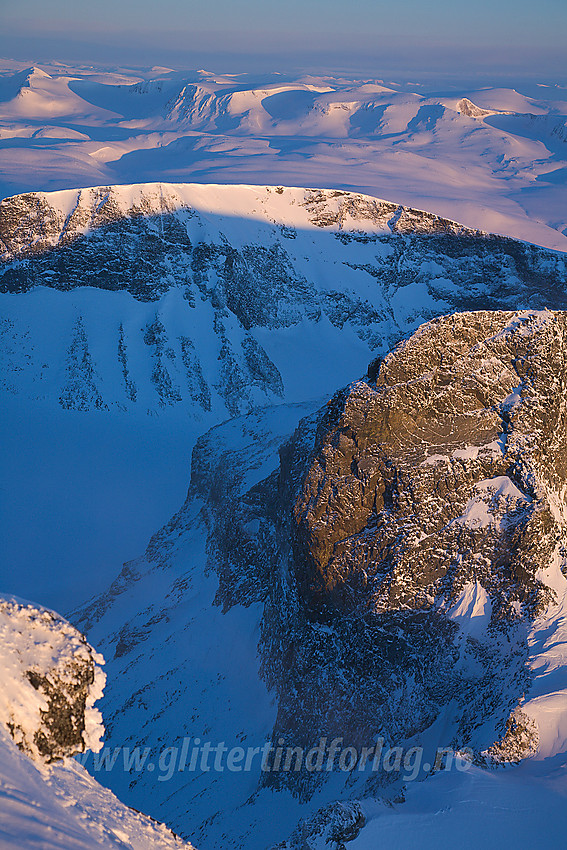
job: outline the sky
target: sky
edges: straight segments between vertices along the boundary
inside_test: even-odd
[[[254,70],[329,67],[344,68],[434,71],[523,71],[526,76],[566,74],[567,2],[559,0],[396,0],[189,0],[0,0],[0,55],[21,60],[156,64],[195,68],[201,61],[218,70]]]

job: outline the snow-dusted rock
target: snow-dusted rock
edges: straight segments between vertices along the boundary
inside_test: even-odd
[[[49,762],[87,750],[98,751],[102,745],[101,738],[104,732],[100,713],[94,705],[102,696],[106,677],[102,670],[103,659],[74,627],[51,611],[10,597],[0,597],[0,666],[2,670],[2,688],[0,692],[0,722],[9,732],[22,751],[35,758]]]

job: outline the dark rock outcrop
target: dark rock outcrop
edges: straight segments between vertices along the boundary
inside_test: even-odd
[[[288,840],[277,845],[271,850],[315,850],[324,844],[331,850],[346,850],[346,843],[355,839],[366,823],[366,819],[357,801],[345,803],[334,802],[324,807],[313,815],[301,821]]]

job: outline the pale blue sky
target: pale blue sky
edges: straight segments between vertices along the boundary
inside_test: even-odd
[[[36,58],[45,61],[50,50],[59,54],[50,58],[117,61],[122,54],[125,62],[158,63],[178,62],[185,55],[189,66],[195,67],[189,56],[248,60],[252,66],[260,58],[271,59],[275,66],[335,62],[346,67],[379,62],[418,68],[451,68],[493,65],[494,69],[512,66],[561,72],[567,52],[567,2],[561,0],[400,0],[215,0],[57,0],[0,0],[0,54],[44,53]]]

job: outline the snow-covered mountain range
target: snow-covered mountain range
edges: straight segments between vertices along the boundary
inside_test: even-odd
[[[58,64],[28,67],[4,60],[0,64],[0,196],[29,191],[156,181],[330,187],[361,192],[432,212],[468,225],[565,250],[567,238],[565,208],[567,92],[559,85],[519,84],[517,89],[484,85],[468,89],[449,83],[431,87],[418,80],[413,85],[379,79],[353,79],[331,72],[316,75],[262,74],[221,74],[210,71],[176,72],[169,69],[102,69]]]
[[[567,690],[565,447],[565,312],[497,312],[483,311],[432,320],[313,415],[309,405],[274,404],[212,428],[196,442],[189,495],[183,507],[152,540],[144,556],[127,564],[108,591],[72,617],[107,656],[106,749],[90,766],[125,801],[161,818],[200,847],[342,848],[346,841],[357,850],[396,840],[427,848],[448,837],[465,847],[498,846],[503,836],[526,848],[540,835],[544,815],[549,846],[559,846],[565,827],[565,694]],[[125,808],[67,756],[87,746],[99,750],[100,722],[91,705],[101,692],[100,658],[68,623],[38,607],[5,598],[1,606],[3,693],[1,705],[3,768],[0,791],[6,847],[25,847],[37,839],[48,847],[129,846],[139,848],[180,846],[171,833]],[[278,746],[308,747],[321,736],[355,748],[382,739],[390,753],[402,747],[403,771],[386,761],[378,769],[275,770]],[[203,768],[201,743],[251,755],[249,770],[221,763]],[[430,773],[437,752],[468,751],[459,767]],[[123,753],[146,752],[139,767],[126,769]],[[259,752],[271,743],[271,770],[262,771]]]
[[[463,847],[532,846],[538,835],[530,804],[546,819],[551,845],[565,829],[567,726],[565,348],[567,297],[567,225],[564,205],[566,96],[562,89],[427,92],[382,81],[180,74],[162,68],[143,73],[9,66],[0,76],[0,314],[3,579],[7,589],[63,609],[107,660],[105,748],[88,760],[89,770],[127,804],[155,817],[203,850],[279,847],[288,850],[366,850],[387,842],[428,848],[449,837]],[[1,604],[6,695],[0,699],[3,764],[0,803],[10,815],[9,848],[40,838],[49,846],[176,846],[176,837],[124,807],[68,757],[86,747],[81,709],[94,699],[67,677],[68,652],[96,661],[86,640],[58,616],[6,599]],[[323,739],[336,740],[338,769],[274,766],[289,746],[304,753]],[[382,762],[346,770],[340,760],[378,744],[391,753],[420,748],[420,764]],[[61,682],[76,699],[62,726],[43,699],[61,709]],[[433,771],[440,747],[456,758],[453,770]],[[28,801],[37,800],[47,829],[36,830]],[[72,834],[60,831],[67,809],[73,812]]]
[[[144,557],[128,563],[108,591],[73,617],[109,659],[106,711],[110,747],[147,745],[154,762],[165,746],[200,754],[201,743],[252,753],[249,771],[178,761],[161,783],[147,769],[127,774],[119,762],[107,779],[119,795],[160,818],[204,848],[269,846],[287,839],[289,848],[341,847],[343,839],[362,849],[381,843],[381,819],[394,804],[403,830],[405,793],[424,816],[449,806],[453,795],[471,792],[484,809],[484,821],[470,828],[462,846],[473,847],[492,829],[505,827],[498,801],[513,798],[518,782],[523,800],[553,781],[554,795],[565,789],[567,669],[565,452],[565,312],[467,312],[429,322],[391,354],[368,377],[342,390],[318,412],[303,418],[299,405],[270,406],[211,429],[195,444],[190,491],[183,507],[151,541]],[[390,748],[422,748],[423,761],[410,777],[389,766],[313,771],[308,767],[262,770],[258,754],[266,744],[307,751],[322,739],[362,751],[378,739]],[[468,750],[473,767],[428,777],[437,752]],[[484,771],[527,759],[524,784],[513,770],[493,776],[494,798]],[[554,812],[547,800],[549,834],[554,842],[565,827],[564,806]],[[534,823],[524,812],[525,834],[533,835]]]
[[[27,595],[67,610],[111,580],[116,564],[143,549],[152,531],[166,522],[182,500],[187,486],[192,445],[208,427],[262,404],[311,401],[315,410],[321,399],[366,370],[368,363],[433,316],[462,309],[565,307],[565,254],[468,229],[449,220],[365,196],[331,190],[157,184],[17,196],[0,202],[1,265],[3,421],[5,548],[8,590],[18,592],[16,576],[25,577]],[[51,596],[51,571],[64,577],[63,598]],[[124,505],[128,505],[129,523],[120,520]],[[54,519],[53,504],[65,505]]]

